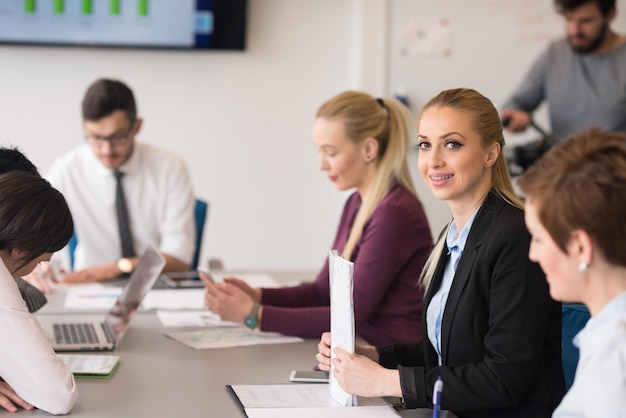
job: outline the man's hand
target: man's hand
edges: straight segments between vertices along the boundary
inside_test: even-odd
[[[501,113],[501,119],[505,128],[511,132],[521,132],[528,128],[530,124],[531,118],[530,113],[521,110],[507,109]]]
[[[91,267],[68,274],[64,279],[62,283],[70,284],[89,283],[100,281],[113,279],[120,276],[121,273],[116,263],[102,265]]]
[[[0,381],[0,406],[10,412],[17,412],[17,409],[16,405],[28,410],[34,409],[34,406],[25,401],[15,393],[15,392],[5,381]]]

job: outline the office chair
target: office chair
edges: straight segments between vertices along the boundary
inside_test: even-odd
[[[195,270],[198,266],[203,236],[204,227],[208,212],[208,202],[198,198],[195,199],[194,215],[196,234],[194,250],[191,266],[191,270]],[[68,244],[70,266],[73,271],[75,258],[75,251],[78,241],[76,233],[74,233]]]
[[[577,365],[579,358],[579,350],[573,343],[573,339],[578,332],[582,329],[590,318],[590,314],[588,309],[585,305],[576,303],[562,303],[562,363],[566,386],[568,391],[573,382]]]
[[[194,214],[196,231],[196,235],[195,244],[192,262],[191,269],[197,269],[199,261],[200,255],[201,246],[202,244],[204,227],[207,216],[208,210],[208,202],[201,199],[196,198],[195,203]]]

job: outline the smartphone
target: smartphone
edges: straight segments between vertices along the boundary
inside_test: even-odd
[[[168,287],[173,288],[201,288],[205,286],[198,275],[198,271],[184,271],[182,272],[167,272],[162,274],[160,278]]]
[[[295,382],[325,383],[329,382],[328,372],[323,371],[311,370],[293,370],[290,375],[290,381]]]
[[[203,274],[211,283],[215,284],[215,280],[211,274],[207,271],[202,269],[199,269],[198,272]],[[200,279],[199,276],[198,279]]]

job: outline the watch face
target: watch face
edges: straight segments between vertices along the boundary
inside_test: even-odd
[[[133,269],[133,265],[132,261],[127,258],[123,258],[119,259],[117,264],[119,269],[124,273],[130,273]]]
[[[258,321],[255,317],[253,317],[249,316],[245,318],[244,323],[247,327],[252,329],[256,328]]]

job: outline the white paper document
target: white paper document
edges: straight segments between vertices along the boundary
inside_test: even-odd
[[[141,306],[145,309],[172,310],[200,310],[204,309],[204,288],[195,288],[193,289],[152,289],[143,301]],[[253,287],[279,287],[278,282],[272,277],[266,274],[256,273],[237,274],[221,273],[210,273],[215,281],[222,281],[224,277],[234,276],[243,280]]]
[[[329,273],[331,300],[331,358],[335,358],[334,349],[340,347],[349,352],[354,354],[355,346],[355,333],[353,299],[353,263],[345,259],[334,250],[329,250]],[[329,388],[331,396],[342,406],[356,406],[356,396],[349,394],[342,390],[334,376],[331,368],[329,383]]]
[[[225,327],[223,328],[212,328],[196,331],[167,333],[166,336],[195,349],[221,348],[253,345],[262,344],[273,344],[297,342],[303,341],[303,338],[285,336],[281,334],[253,331],[244,327]]]
[[[245,412],[248,418],[349,418],[398,418],[399,415],[395,413],[393,407],[386,405],[378,406],[361,406],[354,408],[315,407],[311,408],[246,408]]]
[[[141,306],[145,309],[184,310],[185,309],[200,310],[204,309],[204,288],[196,289],[152,289],[144,299]]]
[[[270,275],[262,273],[245,273],[239,274],[235,272],[231,273],[226,272],[224,273],[219,273],[211,272],[212,277],[216,281],[223,281],[223,277],[235,277],[240,279],[244,281],[252,287],[269,288],[274,288],[281,287],[280,283]]]
[[[119,356],[111,355],[85,354],[58,354],[58,357],[61,358],[75,375],[100,375],[105,376],[111,374],[118,364],[119,360]]]
[[[397,416],[383,398],[360,398],[359,406],[354,408],[344,408],[332,398],[326,384],[277,384],[275,385],[234,385],[230,386],[249,418],[259,417],[296,417],[300,418],[309,417],[321,418],[338,417],[393,417]]]
[[[93,284],[66,286],[66,294],[64,303],[64,307],[68,309],[92,310],[107,310],[111,309],[121,293],[122,287],[107,287],[98,283]]]
[[[241,324],[227,321],[222,321],[219,315],[206,310],[184,310],[180,311],[158,310],[157,315],[163,326],[168,327],[214,327],[241,326]]]

